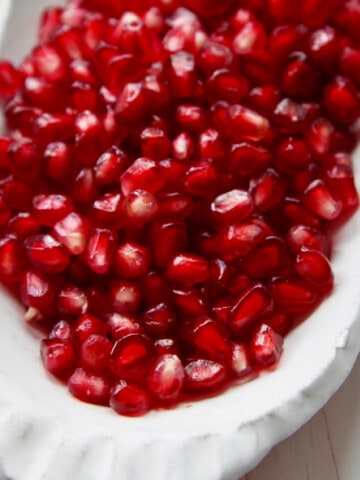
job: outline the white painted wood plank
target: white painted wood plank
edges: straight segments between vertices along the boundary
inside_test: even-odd
[[[240,480],[360,480],[360,359],[359,359],[347,381],[320,412],[297,432],[274,448],[270,453],[253,471],[249,473]]]

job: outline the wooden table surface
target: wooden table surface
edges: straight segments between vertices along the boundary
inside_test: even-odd
[[[293,435],[276,446],[259,465],[240,480],[360,480],[360,356],[349,377],[327,404],[312,419]]]

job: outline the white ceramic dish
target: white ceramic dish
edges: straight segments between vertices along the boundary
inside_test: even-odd
[[[237,480],[259,462],[273,446],[305,423],[330,397],[345,379],[352,367],[360,348],[360,262],[355,258],[360,246],[360,212],[358,212],[338,235],[335,242],[333,263],[336,279],[335,291],[308,320],[288,336],[285,343],[285,351],[277,370],[243,386],[231,389],[222,395],[205,401],[189,403],[168,411],[153,412],[141,418],[124,418],[116,415],[110,409],[84,404],[73,399],[64,388],[47,377],[39,360],[39,343],[33,332],[26,330],[22,321],[23,309],[0,290],[0,480],[165,480]],[[9,6],[14,11],[4,37],[2,56],[19,59],[34,40],[34,31],[40,8],[55,1],[2,1],[0,7],[0,28],[5,25],[4,18]],[[356,175],[360,179],[360,163]],[[355,156],[360,161],[360,149]]]

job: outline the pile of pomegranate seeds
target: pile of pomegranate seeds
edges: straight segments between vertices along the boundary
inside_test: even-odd
[[[260,371],[275,367],[281,355],[284,335],[307,316],[332,289],[333,277],[329,261],[331,250],[330,231],[350,216],[358,204],[350,154],[355,144],[354,124],[360,115],[360,0],[242,0],[69,0],[66,7],[49,8],[42,14],[37,44],[18,68],[6,61],[0,62],[0,88],[8,132],[0,138],[0,278],[26,305],[25,321],[48,332],[40,345],[44,368],[67,385],[72,395],[86,402],[108,405],[121,415],[137,415],[189,399],[220,393],[225,387],[254,378]]]

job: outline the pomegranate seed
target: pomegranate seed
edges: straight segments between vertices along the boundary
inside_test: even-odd
[[[170,142],[166,135],[164,131],[158,128],[145,128],[141,133],[140,139],[141,143],[142,152],[144,156],[154,160],[159,160],[167,158],[169,155],[171,147]]]
[[[257,179],[251,182],[250,187],[250,191],[252,195],[255,209],[260,212],[263,212],[269,210],[281,202],[284,196],[286,187],[284,179],[278,175],[278,173],[274,170],[269,168]]]
[[[74,350],[71,343],[55,338],[50,339],[43,339],[41,343],[41,357],[46,370],[55,376],[61,379],[66,379],[73,373],[76,363],[76,358]]]
[[[331,240],[329,236],[317,230],[305,225],[295,225],[290,228],[287,234],[287,242],[289,246],[293,253],[297,253],[302,247],[308,247],[306,248],[317,250],[324,254],[326,257],[330,257],[331,247]]]
[[[251,356],[256,363],[266,367],[272,366],[279,361],[283,347],[283,338],[270,327],[263,323],[254,333],[251,339],[250,346],[250,350]]]
[[[79,316],[74,326],[74,336],[77,342],[81,344],[85,342],[88,337],[92,335],[98,335],[102,336],[106,335],[107,331],[107,325],[101,320],[96,316],[86,313]]]
[[[178,253],[171,261],[168,266],[166,274],[171,282],[179,287],[189,288],[207,280],[209,273],[208,263],[201,257],[184,253]]]
[[[282,132],[289,134],[294,134],[301,133],[304,129],[306,120],[307,112],[304,106],[288,98],[285,98],[279,102],[274,111],[274,120],[276,124]]]
[[[336,165],[327,171],[326,177],[327,183],[331,192],[337,200],[341,202],[343,209],[348,208],[352,209],[357,207],[359,203],[359,200],[354,181],[353,173],[351,167],[347,165]]]
[[[309,166],[311,157],[309,149],[304,141],[294,137],[289,137],[281,142],[276,152],[276,157],[273,159],[277,170],[282,173],[291,175],[295,174]]]
[[[80,353],[80,365],[87,371],[91,371],[95,373],[104,371],[107,368],[112,348],[112,343],[106,337],[101,335],[94,334],[90,336],[82,343]]]
[[[224,232],[222,236],[222,241],[221,256],[225,261],[234,260],[247,254],[254,245],[266,237],[267,232],[264,232],[260,225],[249,221],[243,223],[230,225]]]
[[[124,221],[122,209],[123,201],[123,196],[119,193],[106,193],[102,196],[97,198],[93,203],[91,208],[92,220],[93,224],[101,228],[122,228]]]
[[[47,145],[43,155],[44,160],[45,164],[44,167],[46,174],[51,180],[59,182],[66,182],[71,174],[71,156],[69,147],[66,143],[62,142],[52,142]]]
[[[204,317],[196,320],[194,324],[191,328],[192,343],[197,350],[203,354],[205,354],[211,358],[221,358],[229,351],[229,341],[221,323],[215,321],[208,317]]]
[[[0,239],[0,275],[3,281],[11,283],[20,281],[27,264],[25,251],[20,242],[15,237],[10,236]]]
[[[142,328],[135,317],[131,314],[127,313],[121,313],[115,312],[110,314],[107,318],[107,322],[111,336],[115,341],[131,333],[137,333],[141,332]]]
[[[53,226],[60,220],[61,220],[69,214],[72,209],[72,204],[70,198],[66,196],[58,194],[59,195],[53,194],[46,195],[41,193],[33,198],[33,212],[35,216],[42,225],[47,226]]]
[[[111,391],[111,383],[106,376],[99,374],[95,374],[87,372],[81,368],[76,368],[74,372],[68,380],[68,387],[71,394],[75,397],[84,402],[102,405],[108,405]]]
[[[211,205],[211,212],[214,219],[215,223],[222,225],[227,225],[232,224],[237,221],[238,222],[243,220],[250,216],[253,211],[254,207],[252,198],[248,192],[241,190],[232,190],[221,195],[215,198]]]
[[[268,277],[280,273],[287,263],[287,251],[285,242],[281,238],[274,236],[269,236],[264,239],[263,242],[255,246],[250,252],[244,260],[243,266],[246,273],[252,278],[259,279]]]
[[[133,313],[137,311],[140,305],[141,301],[141,293],[138,285],[134,282],[127,281],[123,280],[112,280],[109,288],[109,301],[112,308],[117,312],[128,312]]]
[[[342,207],[341,203],[333,198],[323,181],[319,180],[315,180],[308,186],[303,195],[303,201],[306,207],[313,212],[323,218],[327,220],[332,220],[336,218],[340,215]]]
[[[114,255],[113,266],[116,273],[123,278],[132,279],[140,277],[146,274],[149,268],[150,262],[150,257],[148,249],[141,245],[129,242],[127,242],[117,247]]]
[[[21,75],[10,62],[4,61],[0,61],[0,95],[3,97],[11,97],[17,90],[21,84]]]
[[[153,265],[160,267],[166,267],[172,257],[181,251],[186,249],[188,242],[188,238],[186,228],[183,223],[154,223],[150,231],[150,242]]]
[[[230,371],[236,378],[241,379],[245,379],[254,374],[253,372],[253,368],[251,364],[250,357],[247,345],[245,343],[237,342],[232,345],[230,350],[228,362],[228,366]]]
[[[176,402],[182,390],[185,376],[184,369],[182,364],[178,356],[173,354],[165,354],[157,357],[147,376],[147,385],[153,397],[162,404],[167,404]]]
[[[264,49],[266,45],[267,39],[266,31],[265,30],[261,23],[254,20],[252,21],[250,20],[244,24],[244,25],[236,34],[233,40],[232,47],[234,52],[239,55],[244,55],[253,54]]]
[[[230,325],[234,332],[240,334],[245,332],[258,320],[261,315],[270,310],[272,303],[271,297],[269,292],[265,286],[259,283],[248,288],[245,292],[240,295],[232,309],[230,319]]]
[[[130,416],[136,416],[146,414],[150,408],[150,401],[148,393],[143,389],[136,385],[130,383],[125,380],[120,380],[113,390],[110,399],[110,404],[111,408],[121,415]]]
[[[271,155],[269,151],[260,146],[246,142],[232,145],[231,152],[229,158],[229,168],[238,174],[247,176],[259,174],[266,170],[271,160]]]
[[[174,157],[179,160],[189,160],[194,150],[193,140],[189,133],[185,132],[180,132],[174,139],[172,143],[172,153]]]
[[[295,260],[294,268],[297,274],[306,280],[317,286],[321,286],[332,285],[333,277],[330,265],[328,259],[319,250],[312,250],[302,247]]]
[[[174,327],[176,323],[176,315],[168,305],[164,303],[161,303],[145,310],[143,315],[142,322],[145,329],[149,334],[158,336],[167,334],[171,332]]]
[[[128,164],[128,160],[127,155],[123,151],[113,145],[112,147],[105,151],[97,160],[94,166],[94,171],[96,183],[101,186],[112,185],[116,185],[120,176],[125,170]]]
[[[205,301],[204,296],[198,290],[194,289],[189,289],[185,290],[172,290],[172,299],[176,306],[179,312],[180,316],[188,317],[189,316],[199,316],[206,315],[208,312],[207,305]]]
[[[121,189],[124,195],[129,195],[133,191],[137,189],[141,189],[153,194],[162,188],[164,184],[163,178],[160,174],[160,171],[155,161],[142,157],[134,161],[130,167],[121,175],[120,180]]]
[[[125,336],[116,341],[111,352],[110,366],[115,376],[122,378],[132,369],[144,364],[152,357],[153,351],[153,344],[149,337],[140,333],[133,333]]]
[[[12,172],[16,177],[22,180],[30,181],[37,177],[39,171],[41,158],[40,153],[37,146],[33,140],[29,138],[23,138],[10,144],[8,151],[9,161],[10,159]]]
[[[151,220],[156,214],[159,208],[157,200],[151,193],[145,190],[137,189],[130,192],[126,197],[123,204],[123,209],[130,223],[136,225],[141,225]]]
[[[275,304],[286,312],[293,313],[302,313],[312,309],[317,299],[317,293],[314,291],[312,286],[308,287],[300,282],[289,279],[289,280],[278,278],[272,281],[271,288]]]
[[[68,250],[60,243],[55,240],[50,234],[40,234],[38,235],[28,237],[24,242],[26,252],[31,263],[37,268],[45,272],[55,273],[64,271],[67,267],[69,265],[70,257]]]
[[[207,391],[221,388],[226,378],[226,370],[223,364],[212,360],[199,358],[199,359],[191,361],[184,367],[185,373],[185,390],[192,392],[207,392]]]
[[[71,341],[72,333],[72,328],[69,323],[65,320],[60,320],[59,322],[54,325],[50,333],[49,334],[49,339],[58,339],[67,342]]]
[[[87,312],[88,306],[88,302],[86,294],[83,290],[77,287],[73,286],[67,286],[61,290],[58,294],[57,303],[57,308],[59,312],[71,315],[79,315]]]
[[[124,87],[117,100],[115,109],[116,119],[120,124],[125,124],[134,125],[141,121],[144,116],[144,112],[145,100],[139,83],[128,83]]]
[[[227,113],[227,133],[233,141],[239,141],[244,140],[257,141],[262,140],[267,134],[269,127],[269,121],[263,116],[252,110],[240,105],[236,104],[229,107]]]
[[[341,53],[340,58],[340,64],[341,72],[355,82],[359,87],[360,83],[360,70],[359,66],[360,56],[360,50],[346,46]]]
[[[76,212],[71,212],[53,225],[53,232],[54,238],[65,246],[69,250],[71,254],[76,255],[81,254],[85,249],[89,227],[86,220]]]
[[[97,274],[103,274],[107,272],[111,266],[113,255],[115,248],[115,238],[111,230],[96,228],[90,234],[84,252],[84,259],[87,265]]]
[[[336,121],[346,124],[352,124],[360,115],[360,99],[356,88],[352,81],[345,77],[337,76],[333,81],[326,86],[324,93],[323,103],[331,118]]]
[[[21,287],[21,301],[27,306],[32,307],[42,312],[45,312],[51,308],[55,299],[56,291],[54,286],[49,279],[42,274],[34,271],[26,271],[22,279]]]
[[[197,86],[197,79],[194,56],[189,52],[183,51],[179,51],[170,55],[169,72],[168,80],[171,93],[178,98],[192,98]]]

